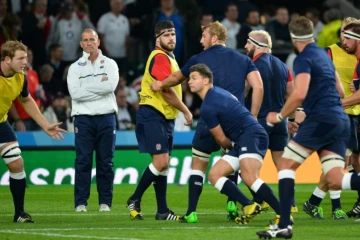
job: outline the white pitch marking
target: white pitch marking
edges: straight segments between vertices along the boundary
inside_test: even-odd
[[[153,230],[155,229],[150,227],[146,228],[136,227],[131,228],[127,227],[124,228],[120,227],[115,227],[113,228],[49,228],[29,229],[8,229],[0,230],[0,232],[8,231],[16,233],[26,232],[28,231],[35,232],[40,231],[38,232],[45,231],[78,231],[87,230],[89,231],[104,230]],[[156,227],[156,230],[193,230],[206,229],[210,229],[207,227],[162,227],[160,228]],[[243,229],[252,228],[254,227],[234,226],[220,226],[218,227],[211,227],[211,229]]]
[[[69,235],[61,234],[49,233],[45,233],[29,231],[27,230],[36,230],[34,229],[27,229],[25,232],[23,228],[21,231],[15,230],[0,230],[0,232],[4,233],[17,234],[37,235],[42,236],[58,237],[65,238],[74,238],[91,239],[95,239],[114,240],[139,240],[141,239],[133,238],[127,238],[107,237],[94,236],[78,235]],[[41,230],[43,229],[38,229]]]

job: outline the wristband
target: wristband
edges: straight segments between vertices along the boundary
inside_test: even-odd
[[[288,121],[291,122],[295,122],[295,118],[290,118],[289,116]]]
[[[276,116],[278,121],[281,122],[284,120],[283,115],[282,117],[281,113],[278,113]]]

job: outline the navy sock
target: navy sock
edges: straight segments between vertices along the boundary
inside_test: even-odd
[[[17,215],[23,212],[24,212],[24,201],[26,185],[26,178],[20,179],[14,179],[10,177],[10,182],[9,180],[11,194],[12,194],[14,206],[15,208],[15,215]]]
[[[227,179],[226,179],[220,191],[221,193],[226,195],[232,199],[233,199],[241,204],[241,205],[246,206],[252,204],[254,202],[247,198],[233,182]]]
[[[263,182],[260,187],[256,193],[256,195],[258,195],[273,208],[276,214],[279,215],[280,213],[280,204],[278,200],[274,194],[272,190],[267,184]]]
[[[331,200],[332,206],[332,211],[335,211],[336,209],[340,209],[342,208],[340,198],[341,191],[339,190],[330,190],[329,192]]]
[[[312,194],[309,200],[309,203],[312,205],[319,206],[322,200],[323,199],[316,196],[313,194]]]
[[[131,200],[141,199],[143,195],[146,190],[150,185],[157,177],[154,173],[152,173],[149,167],[147,167],[144,172],[136,189],[134,193],[130,198]]]
[[[281,208],[280,210],[281,216],[279,226],[279,228],[287,228],[288,225],[290,225],[290,217],[291,203],[294,196],[294,179],[292,178],[281,178],[283,179],[279,179],[279,192]]]
[[[262,204],[264,200],[259,194],[254,192],[249,186],[248,188],[253,197],[253,201],[259,204]]]
[[[235,185],[237,185],[238,179],[238,174],[236,171],[235,173],[228,176],[227,178],[233,182],[234,182]],[[235,202],[236,200],[231,198],[231,197],[228,196],[227,202],[231,201]]]
[[[157,203],[157,212],[160,213],[165,213],[169,211],[169,209],[167,205],[166,195],[167,189],[167,174],[166,176],[162,175],[159,175],[156,179],[153,185],[155,190],[156,197]]]
[[[204,178],[202,176],[198,175],[190,175],[189,183],[188,196],[188,209],[186,214],[187,216],[192,212],[196,212],[197,205],[203,188],[203,182]]]

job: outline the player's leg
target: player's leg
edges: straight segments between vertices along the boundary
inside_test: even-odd
[[[8,122],[0,123],[0,155],[9,169],[10,175],[9,183],[14,205],[15,211],[14,217],[13,221],[21,223],[33,223],[32,217],[24,211],[24,203],[26,184],[26,177],[23,164],[23,160],[21,156],[21,151],[15,134]]]
[[[288,238],[292,238],[292,229],[290,219],[291,206],[294,195],[295,176],[295,172],[297,169],[313,151],[300,145],[293,140],[291,140],[285,148],[283,155],[277,166],[279,182],[278,189],[279,187],[280,207],[280,221],[278,225],[273,227],[268,231],[263,231],[257,232],[257,236],[265,238],[271,237]],[[303,135],[299,132],[297,136],[301,136]]]
[[[95,116],[97,129],[96,142],[96,176],[98,196],[99,197],[98,202],[100,207],[99,211],[110,211],[110,207],[112,206],[113,192],[114,171],[113,168],[114,165],[113,160],[115,150],[116,132],[116,118],[115,114],[106,114],[108,115]]]
[[[327,183],[324,174],[321,174],[320,180],[317,187],[315,189],[310,197],[303,205],[303,211],[315,219],[325,219],[323,216],[323,210],[320,206],[320,204],[322,200],[326,195],[329,189],[327,185]]]
[[[250,214],[257,214],[261,211],[260,205],[256,204],[245,196],[240,190],[235,183],[227,178],[225,177],[239,168],[239,158],[237,157],[238,151],[235,146],[235,149],[233,149],[228,153],[221,158],[211,169],[209,173],[209,180],[221,193],[226,195],[232,199],[239,203],[244,207],[251,206],[254,208]]]
[[[128,208],[130,212],[130,216],[135,219],[143,220],[140,204],[143,195],[147,189],[157,178],[162,173],[167,172],[169,161],[169,145],[168,136],[166,130],[166,121],[162,115],[155,110],[149,107],[141,106],[137,114],[137,122],[135,130],[140,152],[143,153],[149,153],[152,157],[152,161],[144,171],[136,188],[134,193],[130,197],[127,202]],[[165,212],[164,207],[168,212],[167,206],[159,205],[158,208],[158,212],[163,213]]]
[[[80,116],[76,116],[74,121],[75,137],[75,150],[76,154],[75,165],[75,175],[74,194],[75,198],[74,201],[75,207],[77,212],[85,212],[87,211],[86,207],[90,194],[91,177],[93,157],[93,153],[95,149],[96,133],[96,127],[94,121],[93,122],[89,116],[82,115]]]
[[[168,166],[171,154],[173,147],[174,123],[174,120],[167,120],[166,123],[166,127],[165,127],[167,135],[168,141],[168,151],[169,153],[167,165],[166,165],[161,168],[165,169],[161,171],[153,183],[153,184],[155,191],[158,209],[157,207],[157,213],[155,219],[158,220],[178,220],[179,218],[175,213],[168,208],[166,195],[167,197],[167,186]]]
[[[200,118],[197,124],[196,130],[193,138],[192,145],[192,168],[189,179],[188,188],[188,207],[187,211],[185,215],[182,219],[182,222],[194,223],[197,222],[196,208],[203,188],[203,184],[205,179],[205,173],[208,167],[209,161],[210,156],[212,151],[218,151],[220,148],[211,134],[203,120]],[[183,220],[186,218],[188,220]]]
[[[262,163],[264,155],[265,156],[268,146],[268,137],[264,129],[259,127],[259,129],[250,129],[249,132],[245,132],[241,137],[242,138],[239,143],[240,161],[240,169],[243,182],[255,193],[255,196],[258,196],[266,202],[273,208],[277,215],[281,214],[280,213],[280,206],[278,201],[270,187],[259,178],[259,173]],[[246,207],[243,212],[246,216]]]
[[[348,168],[350,173],[360,173],[360,159],[359,152],[357,151],[353,151],[353,153],[351,157],[350,158],[350,164]],[[349,211],[346,213],[348,217],[353,218],[351,217],[357,218],[355,217],[360,217],[360,191],[358,191],[358,196],[357,200],[353,206],[353,208]],[[360,146],[360,133],[358,130],[357,134],[358,140],[358,146]]]

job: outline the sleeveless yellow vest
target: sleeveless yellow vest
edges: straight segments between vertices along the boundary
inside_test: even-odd
[[[334,44],[328,47],[331,49],[332,54],[333,62],[338,73],[345,92],[345,98],[350,97],[348,96],[354,95],[353,94],[350,89],[350,85],[353,80],[354,70],[356,66],[357,60],[356,56],[352,54],[349,54],[344,50],[336,44]],[[359,115],[360,113],[360,104],[358,104],[346,109],[345,110],[346,113],[352,115]]]
[[[153,107],[163,114],[166,119],[175,119],[179,111],[164,100],[161,92],[153,92],[150,88],[150,83],[157,80],[151,76],[149,67],[152,60],[157,54],[163,54],[167,56],[170,62],[171,66],[171,73],[178,71],[179,69],[178,65],[175,59],[167,55],[164,51],[160,50],[153,50],[148,58],[144,74],[141,85],[141,91],[139,92],[140,100],[140,105],[148,105]],[[173,88],[181,100],[182,98],[182,89],[180,84],[173,87]]]
[[[5,77],[0,75],[0,123],[2,123],[6,121],[8,117],[8,111],[10,110],[12,103],[20,94],[22,90],[24,83],[24,73],[16,73],[16,74],[10,77]]]

